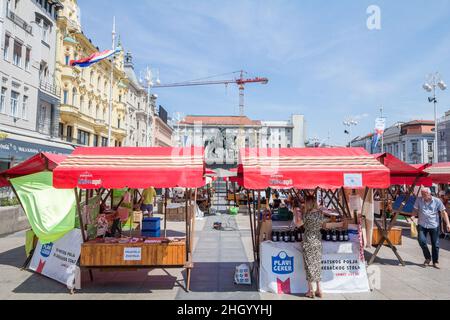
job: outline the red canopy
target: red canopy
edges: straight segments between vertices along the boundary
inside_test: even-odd
[[[428,173],[423,170],[428,167],[428,164],[415,165],[411,165],[403,161],[388,153],[383,154],[375,154],[374,157],[390,170],[391,180],[391,185],[420,185],[426,186],[428,187],[432,185],[432,180],[428,177]]]
[[[430,177],[434,183],[441,184],[446,184],[450,183],[450,162],[445,162],[447,163],[440,163],[434,164],[430,167],[425,170],[430,176]]]
[[[261,190],[269,187],[277,189],[286,189],[290,188],[309,189],[321,188],[326,189],[335,189],[343,187],[352,189],[371,188],[386,188],[390,186],[389,170],[362,148],[289,148],[287,149],[241,149],[241,157],[243,184],[244,188]]]
[[[105,188],[109,189],[134,188],[145,188],[151,186],[158,188],[167,188],[176,187],[197,188],[205,185],[204,175],[205,169],[203,158],[204,154],[204,148],[78,148],[54,170],[53,184],[55,188],[66,189],[73,188],[90,189]]]
[[[9,179],[33,174],[44,171],[52,171],[68,156],[48,153],[40,153],[21,163],[7,170],[0,173],[0,187],[10,186]]]

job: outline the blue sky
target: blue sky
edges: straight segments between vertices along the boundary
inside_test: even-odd
[[[428,73],[439,71],[450,84],[450,0],[418,1],[386,1],[344,0],[340,1],[226,0],[79,0],[83,30],[100,48],[109,48],[111,44],[111,28],[113,14],[117,20],[117,31],[121,36],[124,49],[133,53],[137,70],[141,70],[148,65],[159,70],[161,81],[167,83],[185,81],[245,69],[250,77],[267,77],[270,81],[268,85],[247,85],[246,90],[246,115],[256,120],[285,120],[292,114],[305,114],[308,127],[308,136],[326,139],[330,130],[332,143],[343,144],[348,141],[342,122],[349,117],[357,118],[360,122],[351,135],[361,135],[373,131],[375,117],[379,115],[379,106],[383,105],[388,124],[415,119],[433,119],[433,107],[427,101],[428,94],[421,88]],[[159,101],[171,114],[178,111],[184,114],[211,114],[226,115],[238,113],[238,90],[236,86],[207,86],[203,87],[158,89]],[[366,23],[368,16],[366,9],[373,3],[381,8],[381,30],[368,30]],[[439,94],[439,115],[450,108],[450,90]],[[218,78],[233,78],[229,75]]]

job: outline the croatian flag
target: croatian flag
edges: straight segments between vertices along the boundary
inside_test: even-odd
[[[71,66],[87,67],[91,66],[91,65],[103,60],[109,58],[109,57],[118,53],[122,50],[118,48],[114,50],[106,50],[102,52],[97,52],[86,58],[78,60],[71,60],[70,63]]]

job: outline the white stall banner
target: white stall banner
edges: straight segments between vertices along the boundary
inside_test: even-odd
[[[280,294],[301,294],[306,293],[308,288],[307,283],[301,244],[295,243],[274,242],[268,241],[261,244],[260,286],[259,291]],[[326,242],[323,243],[322,286],[324,293],[350,293],[369,292],[370,290],[365,263],[359,259],[359,247],[358,242],[353,243],[349,242],[340,244]],[[334,249],[345,253],[331,253]]]
[[[267,241],[261,244],[260,288],[260,291],[278,294],[290,294],[306,292],[307,288],[306,281],[301,279],[306,279],[301,251],[298,243],[279,243]]]
[[[82,241],[81,229],[74,229],[56,242],[42,245],[39,241],[32,258],[29,268],[37,273],[41,274],[66,285],[70,289],[74,289],[74,280],[76,277],[76,265],[80,256]]]
[[[329,293],[350,293],[369,292],[370,290],[365,263],[359,259],[359,254],[328,254],[323,256],[322,265],[322,287],[324,292]]]

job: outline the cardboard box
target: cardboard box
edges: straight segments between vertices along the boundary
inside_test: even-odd
[[[394,226],[388,234],[388,237],[392,244],[396,246],[397,245],[402,245],[402,229],[400,228],[395,228]],[[381,242],[381,238],[382,236],[378,228],[374,228],[373,230],[372,245],[376,246]],[[385,241],[384,245],[388,245],[388,241]]]

